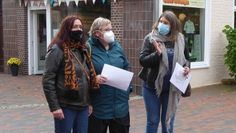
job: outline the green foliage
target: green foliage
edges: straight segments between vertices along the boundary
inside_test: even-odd
[[[236,79],[236,29],[231,27],[232,26],[226,25],[223,30],[223,33],[227,34],[226,35],[226,37],[228,41],[228,45],[226,47],[227,50],[225,54],[224,55],[224,62],[225,64],[228,68],[230,72],[229,75],[235,79]]]

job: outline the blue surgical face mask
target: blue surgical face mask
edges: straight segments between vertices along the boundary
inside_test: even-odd
[[[170,28],[169,25],[164,24],[160,22],[159,21],[158,27],[158,31],[160,34],[165,36],[166,35],[170,32]]]

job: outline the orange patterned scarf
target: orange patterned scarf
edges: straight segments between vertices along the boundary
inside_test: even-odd
[[[91,57],[90,57],[88,52],[85,46],[84,46],[77,44],[69,44],[65,43],[64,46],[64,50],[65,68],[65,78],[64,83],[65,87],[69,88],[73,90],[79,90],[79,85],[78,85],[76,73],[74,63],[73,65],[72,59],[74,59],[75,58],[71,51],[70,50],[74,48],[81,49],[83,49],[85,51],[84,54],[86,58],[86,62],[88,66],[89,70],[89,74],[90,78],[88,79],[89,81],[89,85],[90,89],[97,89],[99,88],[99,84],[96,79],[96,73],[94,69],[94,67],[92,63]]]

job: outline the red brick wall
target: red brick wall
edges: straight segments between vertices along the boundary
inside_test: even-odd
[[[115,36],[116,34],[116,40],[117,38],[119,42],[121,42],[122,47],[123,45],[122,41],[123,39],[123,27],[124,11],[124,1],[122,0],[118,0],[120,1],[115,3],[113,2],[115,1],[111,0],[111,18],[112,24],[114,31]]]
[[[17,25],[16,28],[17,33],[16,34],[16,44],[18,52],[18,54],[19,58],[23,61],[21,67],[21,73],[24,74],[28,74],[28,30],[27,25],[28,27],[27,20],[27,8],[23,7],[21,7],[17,6],[16,15],[17,15],[16,20]]]
[[[139,94],[141,94],[141,81],[138,77],[138,72],[139,72],[141,68],[139,64],[139,60],[138,60],[140,49],[142,45],[143,41],[143,39],[147,33],[151,31],[151,29],[153,22],[153,0],[117,0],[117,4],[112,2],[111,7],[111,18],[113,26],[116,36],[121,42],[124,49],[128,57],[130,64],[132,73],[133,71],[134,73],[134,77],[132,82],[134,89],[134,93]]]
[[[4,63],[4,59],[2,58],[4,57],[3,54],[4,54],[3,51],[3,40],[2,35],[3,37],[2,32],[2,0],[0,3],[0,72],[3,72]]]
[[[28,60],[27,49],[27,10],[25,7],[19,7],[18,5],[18,1],[12,0],[4,0],[3,2],[2,0],[3,9],[2,7],[3,19],[3,41],[4,61],[4,71],[5,73],[9,73],[9,68],[6,64],[7,60],[11,57],[17,57],[21,59],[23,63],[20,67],[20,73],[23,74],[27,74],[28,72],[27,64]]]

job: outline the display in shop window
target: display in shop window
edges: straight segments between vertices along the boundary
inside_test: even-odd
[[[201,8],[193,8],[177,6],[164,5],[163,8],[164,12],[166,10],[170,10],[174,12],[179,19],[182,26],[182,31],[185,37],[185,43],[187,48],[189,52],[190,61],[193,62],[199,61],[203,61],[204,59],[204,33],[205,25],[204,23],[205,19],[204,15],[205,9]]]
[[[195,26],[193,22],[193,20],[192,22],[190,16],[188,16],[187,15],[186,20],[184,24],[184,30],[183,28],[184,32],[186,45],[188,49],[190,55],[189,55],[192,61],[196,61],[196,57],[193,57],[192,55],[192,51],[194,44],[194,38],[195,30]]]

